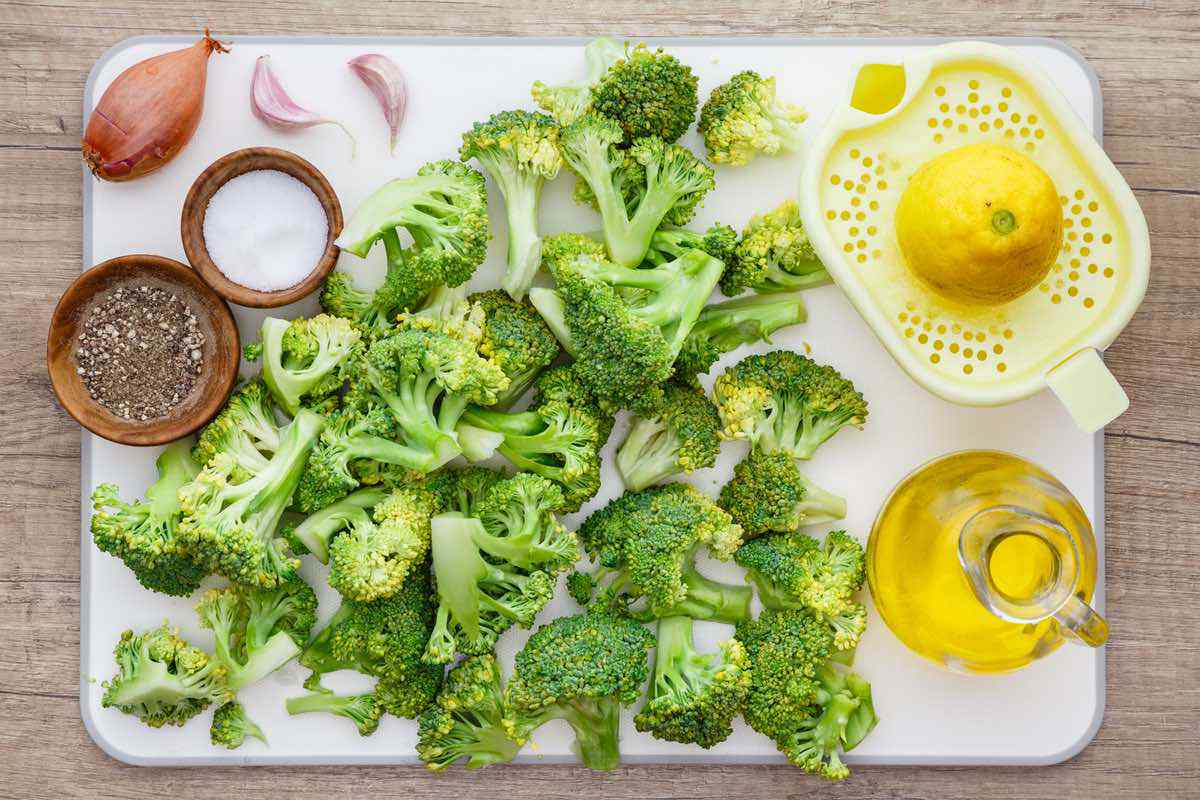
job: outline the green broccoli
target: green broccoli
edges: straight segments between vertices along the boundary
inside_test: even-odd
[[[514,672],[504,694],[512,716],[505,723],[511,737],[522,745],[534,729],[553,719],[564,719],[575,733],[575,747],[584,766],[594,770],[611,771],[620,765],[619,737],[621,708],[636,701],[647,675],[647,654],[655,639],[643,626],[626,617],[596,612],[559,618],[539,628],[516,656]]]
[[[584,49],[587,74],[583,80],[552,86],[537,80],[532,87],[533,99],[541,109],[550,114],[563,126],[572,122],[592,109],[592,89],[613,65],[625,56],[625,47],[612,39],[600,37],[589,43]]]
[[[559,142],[559,125],[552,117],[538,113],[518,110],[495,113],[486,121],[477,123],[464,134],[460,152],[463,162],[475,157],[496,183],[505,200],[508,229],[508,248],[507,267],[500,284],[508,294],[518,300],[523,298],[534,280],[540,261],[541,240],[538,229],[538,213],[541,191],[545,181],[555,178],[562,164]]]
[[[754,447],[766,452],[782,451],[798,459],[809,459],[820,445],[846,426],[863,427],[869,410],[862,394],[833,367],[818,364],[805,356],[789,351],[777,350],[761,355],[749,356],[726,370],[714,383],[713,398],[723,421],[723,437],[731,439],[745,439]]]
[[[698,104],[697,86],[698,80],[691,68],[660,49],[650,50],[644,43],[626,49],[624,57],[612,64],[591,89],[591,104],[595,112],[616,122],[622,131],[624,144],[628,145],[643,137],[654,136],[668,143],[676,141],[686,133],[696,116]]]
[[[632,268],[638,266],[646,256],[653,234],[664,223],[680,226],[688,222],[706,193],[714,187],[713,171],[684,147],[668,143],[657,136],[636,139],[627,151],[616,149],[622,138],[622,129],[615,121],[589,113],[565,128],[561,135],[563,160],[588,188],[577,191],[577,198],[592,203],[601,215],[605,242],[611,259],[620,266]]]
[[[698,386],[697,376],[708,373],[719,358],[741,346],[761,341],[770,342],[771,333],[784,327],[806,322],[807,314],[801,292],[774,294],[754,294],[705,307],[684,342],[674,366],[674,380]]]
[[[344,600],[334,616],[308,643],[299,659],[300,665],[312,671],[304,687],[321,694],[330,694],[321,685],[322,675],[348,669],[378,678],[374,694],[380,709],[398,717],[415,718],[433,699],[441,684],[444,668],[423,663],[421,657],[433,626],[435,609],[428,561],[413,567],[400,590],[391,596],[367,602]],[[319,700],[308,700],[299,704],[307,710],[316,710]]]
[[[560,346],[555,336],[528,300],[515,301],[503,292],[492,290],[471,295],[468,300],[482,308],[486,315],[479,349],[482,354],[494,360],[509,379],[508,388],[499,393],[495,406],[504,409],[509,408],[522,397],[538,377],[560,354]]]
[[[289,414],[295,414],[301,405],[314,400],[319,401],[341,388],[342,382],[338,369],[353,352],[362,335],[347,319],[321,314],[310,318],[299,318],[289,321],[272,317],[264,319],[260,331],[264,357],[262,375],[276,402]]]
[[[389,331],[397,313],[414,310],[439,285],[457,286],[467,281],[486,257],[487,242],[490,237],[484,176],[459,162],[444,160],[422,166],[415,177],[389,181],[364,201],[348,222],[335,243],[344,250],[364,259],[375,242],[382,239],[387,255],[387,272],[383,284],[372,294],[356,288],[345,273],[331,273],[322,295],[322,306],[331,314],[353,320],[372,336]],[[405,227],[415,242],[410,248],[403,247],[397,230]]]
[[[225,671],[227,685],[231,691],[236,692],[262,679],[299,655],[316,621],[317,598],[315,592],[299,577],[271,589],[260,589],[234,585],[219,589],[211,589],[203,595],[196,607],[202,626],[213,631],[215,644],[215,659]]]
[[[663,401],[651,413],[641,414],[632,419],[628,434],[616,453],[616,466],[627,488],[636,491],[665,481],[674,476],[714,465],[720,448],[719,432],[721,427],[719,415],[702,390],[670,383],[666,388]]]
[[[827,624],[815,614],[803,609],[768,610],[762,611],[757,619],[745,620],[737,625],[735,637],[743,646],[749,659],[751,684],[743,710],[744,719],[755,731],[777,741],[796,729],[798,722],[807,718],[820,688],[819,673],[828,661],[833,649],[833,635]]]
[[[246,716],[245,710],[241,703],[235,701],[224,704],[215,711],[210,728],[210,740],[213,745],[233,750],[241,747],[247,737],[254,738],[266,744],[267,740],[261,728]]]
[[[329,692],[312,692],[307,694],[289,698],[285,701],[285,707],[289,714],[293,716],[306,713],[327,713],[349,719],[356,727],[361,736],[369,736],[376,731],[385,710],[374,692],[349,695],[340,695]]]
[[[370,515],[363,509],[349,516],[347,529],[332,540],[328,547],[330,569],[329,584],[345,597],[353,600],[368,601],[394,594],[404,582],[414,565],[422,563],[428,553],[430,537],[430,520],[438,507],[437,497],[418,484],[395,488],[389,495],[375,505]]]
[[[824,617],[833,629],[835,649],[843,651],[856,647],[866,627],[866,608],[852,598],[854,593],[861,589],[865,578],[865,555],[861,544],[845,531],[829,531],[823,545],[811,536],[797,532],[769,534],[746,543],[735,554],[735,562],[746,569],[748,579],[754,584],[764,607],[773,609],[806,608]]]
[[[740,713],[750,686],[749,662],[742,645],[735,640],[722,641],[719,653],[703,654],[696,651],[693,640],[693,620],[688,617],[667,617],[658,620],[655,666],[646,703],[634,718],[636,730],[652,733],[656,738],[683,743],[693,743],[707,749],[727,739],[732,734],[732,719]]]
[[[659,266],[684,254],[689,250],[699,250],[724,263],[728,263],[732,260],[738,241],[737,234],[733,228],[722,223],[714,223],[705,232],[700,233],[679,227],[663,227],[656,231],[652,237],[646,256],[646,263]]]
[[[114,650],[118,670],[112,679],[103,683],[102,708],[115,707],[122,712],[137,717],[150,727],[158,728],[168,725],[180,726],[212,704],[220,705],[232,699],[233,693],[227,685],[225,670],[205,652],[189,645],[178,636],[178,631],[165,625],[141,634],[128,630],[123,632]]]
[[[814,709],[811,714],[796,724],[795,729],[775,740],[780,750],[792,764],[811,774],[818,775],[831,780],[842,780],[849,776],[849,770],[840,757],[840,752],[850,751],[862,741],[877,724],[869,683],[855,673],[844,673],[827,664],[818,673],[819,688],[814,699]]]
[[[807,113],[799,107],[780,101],[776,96],[775,77],[764,78],[755,72],[748,70],[735,74],[730,80],[714,89],[701,111],[698,129],[705,141],[710,159],[715,163],[737,166],[748,164],[759,151],[769,156],[781,152],[798,152],[803,142],[799,127],[807,118]]]
[[[844,518],[846,514],[846,500],[817,486],[800,471],[795,459],[787,453],[752,450],[734,469],[732,478],[722,489],[717,503],[742,527],[748,539],[773,531],[787,532],[801,526],[821,524]]]
[[[297,524],[286,529],[286,535],[294,551],[313,554],[323,565],[329,563],[329,544],[334,536],[346,528],[359,511],[373,508],[390,494],[387,489],[375,487],[359,490],[332,504],[310,515]]]
[[[477,507],[489,493],[492,487],[507,477],[503,472],[476,465],[472,465],[464,468],[444,468],[426,477],[426,487],[438,497],[441,512],[456,512],[468,516],[473,516]]]
[[[752,217],[746,227],[721,280],[721,291],[730,297],[748,289],[761,293],[783,292],[811,288],[831,283],[831,279],[819,258],[804,228],[797,203],[788,199],[774,210]]]
[[[284,510],[290,505],[310,451],[324,424],[323,417],[302,408],[282,433],[279,447],[264,468],[241,482],[237,482],[237,463],[230,453],[219,452],[194,479],[179,489],[179,501],[184,515],[178,529],[181,540],[196,559],[208,569],[237,583],[268,588],[290,581],[300,563],[287,550],[285,541],[275,535]]]
[[[90,523],[93,540],[100,550],[121,559],[144,588],[174,596],[187,596],[196,590],[207,573],[205,567],[197,563],[177,535],[181,512],[177,490],[198,475],[201,467],[191,458],[191,440],[181,440],[166,447],[156,460],[157,480],[146,492],[144,500],[125,503],[119,499],[117,486],[108,483],[98,485],[90,496],[94,511]]]
[[[752,593],[749,587],[726,585],[701,575],[695,567],[695,555],[702,544],[715,559],[728,560],[742,542],[742,530],[710,498],[687,484],[675,483],[624,494],[588,517],[576,532],[588,553],[599,565],[592,584],[601,588],[598,605],[616,607],[641,620],[680,615],[732,623],[749,618]],[[569,587],[576,599],[585,595],[586,583],[576,578]]]
[[[280,429],[273,409],[270,391],[263,380],[256,378],[243,384],[232,393],[215,419],[203,428],[192,454],[196,462],[203,466],[219,453],[228,453],[236,459],[238,480],[242,480],[252,474],[265,468],[271,456],[280,448]]]
[[[511,716],[502,690],[500,669],[492,654],[466,657],[450,670],[434,704],[423,711],[418,721],[417,755],[431,771],[442,771],[465,757],[467,768],[472,769],[513,761],[521,746],[509,736],[504,723]]]

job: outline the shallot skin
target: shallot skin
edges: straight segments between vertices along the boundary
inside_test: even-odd
[[[136,178],[158,169],[173,159],[192,137],[202,117],[208,58],[214,52],[227,52],[228,48],[206,32],[204,38],[189,47],[143,60],[122,72],[107,89],[89,116],[82,143],[83,159],[95,176],[108,181],[124,181]]]

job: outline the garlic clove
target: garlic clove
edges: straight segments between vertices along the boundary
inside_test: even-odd
[[[386,56],[375,53],[368,53],[349,60],[348,65],[363,82],[376,98],[381,106],[390,131],[390,151],[394,153],[399,131],[406,115],[408,94],[406,80],[398,65]]]
[[[285,131],[306,128],[323,124],[332,124],[342,129],[350,139],[352,144],[352,154],[356,144],[355,139],[348,129],[338,121],[331,118],[321,116],[295,103],[287,93],[270,65],[269,56],[263,55],[257,59],[251,81],[251,109],[254,115],[270,127]]]

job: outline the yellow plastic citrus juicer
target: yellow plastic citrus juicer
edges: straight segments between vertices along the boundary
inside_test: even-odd
[[[801,182],[801,207],[807,232],[830,273],[893,356],[918,383],[946,400],[967,405],[1001,405],[1051,387],[1083,430],[1096,431],[1125,411],[1129,400],[1098,355],[1124,328],[1144,296],[1149,276],[1150,248],[1146,221],[1128,185],[1050,79],[1011,49],[987,43],[961,42],[931,48],[899,64],[866,64],[855,73],[845,102],[835,110],[812,146]],[[994,185],[1001,194],[1024,179],[1030,187],[1049,176],[1062,211],[1041,229],[1062,241],[1047,251],[1047,273],[1027,275],[1014,300],[1003,296],[990,303],[939,290],[909,267],[897,236],[897,212],[911,179],[930,162],[939,167],[948,162],[959,183]],[[979,218],[1002,234],[1014,228],[1013,216],[1004,210]],[[989,164],[1006,153],[1028,169],[996,172]],[[937,188],[928,168],[918,182]],[[959,153],[973,156],[953,171]],[[922,222],[921,215],[905,207],[907,218]],[[962,197],[971,197],[973,185],[960,186]],[[1037,198],[1025,198],[1024,208],[1037,207]]]

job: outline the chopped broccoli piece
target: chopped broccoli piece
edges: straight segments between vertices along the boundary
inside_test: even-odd
[[[146,492],[144,500],[127,503],[120,501],[115,484],[99,484],[90,496],[94,511],[90,523],[93,540],[100,550],[121,559],[144,588],[174,596],[187,596],[196,590],[207,573],[205,567],[197,563],[177,535],[181,512],[177,490],[198,475],[201,467],[191,458],[191,440],[183,440],[167,446],[155,462],[159,478]]]
[[[445,468],[427,477],[426,487],[439,498],[439,507],[442,512],[455,512],[468,516],[473,516],[478,506],[488,494],[493,486],[507,478],[504,472],[480,466],[474,465],[464,468]]]
[[[560,348],[557,339],[528,300],[515,301],[502,292],[494,290],[470,295],[469,300],[482,308],[486,316],[479,349],[482,354],[493,359],[509,379],[508,388],[498,394],[496,406],[503,409],[509,408],[526,393],[540,374],[559,356]]]
[[[182,725],[212,704],[222,704],[232,699],[233,695],[226,682],[226,671],[203,651],[189,645],[178,636],[178,631],[165,625],[141,634],[136,634],[131,630],[124,631],[114,650],[118,670],[112,679],[103,683],[102,708],[115,707],[122,712],[137,717],[150,727],[158,728],[167,725]]]
[[[713,171],[684,147],[668,143],[655,135],[636,139],[627,151],[616,149],[622,138],[621,128],[616,122],[590,113],[562,130],[562,158],[587,186],[587,190],[578,190],[577,198],[593,203],[601,215],[605,242],[611,259],[621,267],[637,267],[646,256],[653,234],[664,223],[679,226],[689,221],[704,195],[714,187]]]
[[[282,434],[279,448],[264,468],[241,482],[237,482],[237,462],[229,453],[218,453],[194,479],[179,490],[179,500],[184,515],[178,529],[181,541],[204,567],[237,583],[268,588],[290,581],[300,563],[287,550],[285,540],[276,537],[276,529],[284,511],[290,504],[310,451],[324,424],[323,417],[302,408]]]
[[[752,446],[766,452],[782,451],[798,459],[809,459],[820,445],[846,426],[862,427],[867,417],[867,403],[851,382],[831,366],[821,365],[806,357],[790,351],[777,350],[761,355],[752,355],[731,366],[714,384],[713,399],[722,418],[724,438],[748,440]]]
[[[721,280],[721,291],[731,297],[749,288],[761,293],[783,292],[812,288],[830,283],[831,279],[819,258],[804,228],[797,203],[789,199],[775,209],[751,218]]]
[[[533,99],[541,109],[552,115],[560,124],[567,125],[592,109],[592,89],[613,65],[625,56],[625,48],[620,43],[605,37],[600,37],[589,43],[584,49],[586,76],[583,80],[552,86],[537,80],[532,87]]]
[[[849,776],[849,770],[840,757],[840,751],[848,751],[861,742],[877,723],[869,683],[856,674],[844,673],[827,664],[818,673],[819,688],[814,699],[815,710],[796,724],[794,729],[776,740],[780,750],[792,764],[809,773],[836,781],[843,780]]]
[[[698,375],[707,374],[719,358],[741,346],[761,341],[770,342],[770,335],[781,328],[806,322],[807,315],[801,292],[753,295],[706,306],[685,341],[674,366],[676,380],[696,385]]]
[[[522,747],[510,737],[504,723],[511,716],[503,692],[499,667],[492,654],[466,657],[450,670],[434,704],[428,707],[419,717],[417,755],[431,771],[442,771],[461,759],[466,759],[466,768],[473,769],[512,761]]]
[[[353,352],[362,335],[347,319],[321,314],[310,318],[298,318],[291,321],[270,317],[264,319],[260,332],[264,356],[262,376],[277,403],[289,414],[295,414],[302,404],[323,399],[318,391],[336,391],[342,385],[337,370]]]
[[[616,466],[627,488],[636,491],[663,482],[671,477],[714,465],[719,451],[720,418],[715,408],[701,390],[670,383],[665,390],[664,400],[652,412],[633,417],[628,435],[616,453]]]
[[[800,107],[780,101],[776,96],[775,77],[764,78],[755,72],[747,70],[735,74],[730,80],[714,89],[701,111],[698,129],[705,141],[710,159],[715,163],[737,166],[748,164],[759,151],[769,156],[782,152],[797,152],[802,144],[800,126],[807,118],[807,113]]]
[[[280,429],[272,407],[270,391],[261,379],[254,379],[243,384],[231,394],[219,415],[202,430],[192,454],[196,462],[203,466],[219,453],[228,453],[236,459],[239,480],[265,468],[271,456],[280,448]]]
[[[493,114],[487,121],[477,123],[464,134],[460,152],[463,162],[475,157],[495,182],[505,199],[508,228],[508,257],[506,271],[501,281],[502,288],[517,300],[523,299],[535,277],[540,261],[541,240],[538,230],[538,213],[541,191],[545,181],[555,178],[562,164],[559,142],[559,125],[552,117],[539,113],[517,110]]]
[[[210,728],[210,740],[213,745],[233,750],[241,747],[247,737],[254,738],[266,744],[267,740],[261,728],[246,716],[245,710],[241,703],[235,701],[224,704],[215,711]]]
[[[378,700],[375,693],[368,693],[352,695],[339,695],[329,692],[312,692],[307,694],[287,699],[285,705],[289,715],[323,712],[346,718],[353,722],[361,736],[369,736],[376,731],[385,709]]]
[[[552,719],[564,719],[576,736],[575,747],[585,768],[608,771],[618,768],[620,762],[619,737],[621,707],[635,702],[647,674],[647,654],[655,639],[643,626],[626,617],[594,612],[559,618],[539,628],[516,656],[514,673],[504,693],[512,716],[505,722],[511,737],[523,744],[533,730]]]
[[[329,544],[334,535],[345,529],[360,510],[373,508],[387,496],[389,492],[382,488],[361,489],[330,505],[312,514],[286,532],[287,537],[294,551],[311,553],[323,564],[329,563]]]
[[[634,718],[636,728],[664,740],[695,744],[707,749],[727,739],[732,734],[732,719],[740,713],[750,686],[749,662],[742,645],[734,639],[721,642],[719,653],[703,654],[696,651],[693,640],[693,620],[688,617],[666,617],[658,621],[655,666],[646,703]]]
[[[732,479],[722,488],[718,503],[744,530],[748,539],[773,531],[787,532],[801,526],[821,524],[844,518],[846,513],[846,501],[816,485],[800,471],[795,459],[787,453],[752,450],[745,459],[735,466]]]
[[[664,227],[656,231],[652,237],[646,259],[649,264],[661,265],[682,255],[689,249],[699,250],[724,263],[728,263],[732,260],[738,240],[737,235],[733,228],[722,223],[715,223],[702,233],[678,227]]]
[[[263,350],[261,342],[256,341],[244,345],[243,350],[243,359],[249,362],[257,362],[262,356]]]
[[[674,142],[684,135],[695,119],[698,105],[697,78],[690,67],[660,49],[650,50],[644,43],[626,49],[624,57],[612,64],[592,88],[591,99],[593,111],[616,122],[623,133],[623,143],[627,145],[642,137],[655,136],[666,142]]]

